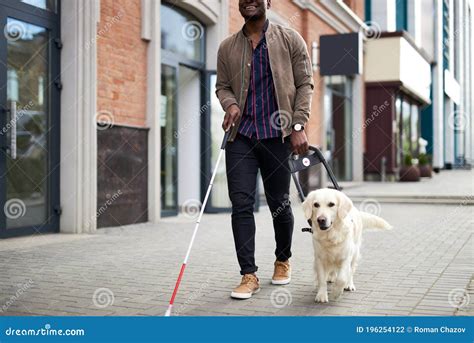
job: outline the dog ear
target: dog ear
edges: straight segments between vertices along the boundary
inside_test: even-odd
[[[353,204],[349,197],[343,193],[339,191],[338,192],[338,196],[339,200],[337,216],[342,220],[346,217],[353,207]]]
[[[304,210],[304,214],[306,219],[311,219],[312,215],[313,207],[313,202],[311,194],[309,194],[306,199],[302,204],[303,210]]]

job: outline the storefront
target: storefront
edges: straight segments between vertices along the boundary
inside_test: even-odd
[[[418,49],[407,33],[403,32],[382,33],[380,38],[367,42],[366,77],[366,117],[364,125],[366,136],[366,152],[364,156],[365,179],[370,180],[398,180],[398,173],[406,158],[418,158],[420,151],[421,125],[423,120],[427,120],[429,126],[431,118],[423,119],[421,114],[424,107],[430,104],[431,72],[430,62],[423,52]],[[392,51],[390,57],[381,58],[386,51]]]
[[[198,148],[200,143],[199,137],[200,133],[199,127],[201,114],[200,109],[201,80],[205,69],[205,26],[189,13],[165,3],[161,5],[161,58],[162,62],[161,71],[161,107],[162,111],[160,117],[161,145],[161,186],[162,190],[161,205],[161,216],[176,215],[179,210],[178,205],[183,203],[188,199],[199,199],[199,174],[186,172],[200,165],[199,154],[197,150],[194,154],[192,150]]]
[[[2,177],[0,187],[0,205],[13,210],[0,213],[0,236],[10,236],[41,232],[92,233],[99,228],[145,222],[158,223],[161,217],[199,208],[211,175],[223,135],[221,127],[223,112],[215,94],[217,52],[220,42],[243,26],[236,2],[224,0],[210,2],[135,0],[96,0],[86,1],[64,0],[0,0],[0,19],[4,25],[6,38],[0,45],[0,55],[8,64],[0,67],[4,87],[0,90],[0,101],[3,108],[0,170]],[[326,143],[325,133],[334,138],[327,141],[332,163],[340,179],[356,179],[361,172],[361,139],[357,136],[344,145],[340,139],[362,123],[362,74],[321,76],[315,71],[317,87],[312,108],[313,116],[308,125],[308,136],[312,144]],[[360,23],[346,7],[325,2],[333,15],[321,17],[322,5],[299,2],[277,2],[270,14],[271,20],[296,29],[303,34],[309,47],[318,40],[322,32],[306,31],[309,14],[327,34],[355,31]],[[220,164],[207,212],[228,211],[230,207],[225,178],[225,163]],[[343,23],[337,19],[337,13],[344,15]],[[318,57],[312,49],[313,60]]]
[[[226,36],[225,31],[216,32],[219,27],[226,27],[224,15],[217,24],[218,19],[203,15],[204,6],[192,6],[174,1],[161,3],[161,112],[160,116],[161,138],[161,216],[175,215],[180,212],[195,213],[200,206],[200,202],[209,182],[223,134],[221,126],[223,112],[215,93],[216,71],[216,55],[219,42]],[[229,206],[225,175],[225,163],[221,163],[221,167],[215,179],[213,193],[208,203],[207,211],[226,210]],[[222,3],[214,9],[222,14],[226,9]],[[220,37],[217,41],[214,37]]]
[[[362,85],[363,71],[363,45],[364,37],[361,32],[330,35],[320,37],[320,72],[324,77],[324,123],[326,143],[322,146],[326,153],[326,157],[338,181],[360,181],[362,173],[361,157],[362,153],[362,133],[363,89]]]

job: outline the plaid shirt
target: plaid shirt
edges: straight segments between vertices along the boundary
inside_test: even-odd
[[[281,130],[279,125],[279,117],[278,108],[267,46],[266,41],[265,33],[268,27],[268,19],[263,30],[262,38],[256,47],[253,51],[250,76],[250,80],[246,102],[238,132],[241,134],[250,138],[254,136],[258,139],[262,139],[273,138],[281,136]]]

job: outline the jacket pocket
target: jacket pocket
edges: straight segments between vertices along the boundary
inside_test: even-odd
[[[311,69],[309,65],[308,66],[308,61],[305,55],[304,63],[304,67],[306,76],[312,76],[311,73],[310,69]]]

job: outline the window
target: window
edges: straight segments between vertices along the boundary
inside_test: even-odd
[[[31,5],[38,8],[55,12],[57,11],[57,1],[55,0],[21,0],[21,2]]]
[[[352,79],[344,76],[332,76],[327,78],[327,84],[325,100],[327,149],[330,153],[330,157],[329,161],[337,179],[344,181],[348,181],[352,179],[352,96],[351,92],[352,88]]]
[[[411,128],[410,111],[411,107],[409,102],[408,102],[405,97],[402,102],[402,115],[401,134],[401,138],[403,153],[403,155],[411,154],[411,134],[410,132]]]
[[[395,102],[396,117],[395,119],[396,127],[395,137],[396,145],[396,163],[397,167],[401,163],[403,155],[403,147],[401,143],[401,131],[399,123],[401,123],[402,111],[402,101],[401,96],[398,96]]]
[[[398,125],[399,134],[397,140],[397,146],[400,150],[399,157],[403,162],[403,157],[409,154],[415,157],[418,156],[419,150],[419,141],[421,128],[420,123],[420,106],[410,98],[404,95],[399,95],[395,103],[396,109],[396,118]]]
[[[396,30],[399,31],[407,31],[407,21],[408,17],[407,12],[407,0],[398,0],[396,3]]]
[[[451,47],[450,34],[450,27],[449,23],[450,19],[449,6],[449,0],[443,0],[443,7],[442,5],[443,11],[443,47],[444,45],[443,52],[443,65],[444,69],[449,69],[450,59],[450,55],[449,57]]]
[[[418,147],[419,131],[420,133],[419,126],[419,106],[415,104],[411,104],[411,127],[410,131],[411,143],[411,151],[414,156],[418,155]]]
[[[161,5],[161,48],[167,51],[178,55],[182,58],[190,60],[194,60],[200,62],[204,62],[204,45],[205,29],[203,25],[192,16],[176,8],[166,5]]]

